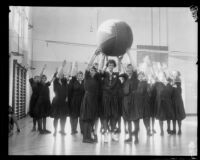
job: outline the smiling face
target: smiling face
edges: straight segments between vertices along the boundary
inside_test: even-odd
[[[132,65],[127,65],[126,71],[128,75],[131,75],[133,71],[133,69]]]
[[[80,80],[83,80],[83,73],[79,73],[77,74],[77,78],[80,82]]]
[[[34,76],[34,82],[39,82],[40,81],[40,77],[38,76]]]
[[[111,73],[115,67],[113,63],[109,63],[108,65],[108,69]]]
[[[93,77],[96,73],[95,69],[93,68],[94,67],[90,68],[90,75]]]
[[[44,75],[43,74],[41,81],[43,82],[41,83],[45,83],[47,81],[47,77]]]

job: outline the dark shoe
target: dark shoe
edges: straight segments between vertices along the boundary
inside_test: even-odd
[[[94,142],[98,142],[98,138],[96,134],[94,134]]]
[[[119,128],[117,128],[115,132],[117,134],[121,133],[121,129]]]
[[[60,131],[58,132],[62,135],[66,135],[66,133],[64,131]]]
[[[38,130],[39,132],[39,134],[45,134],[44,130]]]
[[[164,131],[161,131],[160,135],[163,136],[164,135]]]
[[[44,131],[43,129],[44,134],[50,134],[52,132],[50,131],[45,129]]]
[[[133,135],[137,134],[136,133],[136,131],[135,130],[130,133]]]
[[[19,127],[17,130],[18,134],[20,131]]]
[[[138,144],[139,142],[139,140],[137,139],[135,139],[134,144]]]
[[[172,135],[176,134],[176,130],[172,130],[168,133]]]
[[[182,133],[180,129],[178,132],[178,135],[181,135]]]
[[[147,131],[147,136],[152,136],[153,134],[149,131],[151,130]]]
[[[33,127],[32,131],[34,131],[32,132],[36,131],[36,127]]]
[[[130,137],[127,139],[123,141],[126,143],[132,142],[132,138]]]
[[[94,140],[92,139],[83,139],[83,141],[81,142],[86,143],[94,143]]]
[[[153,128],[152,133],[155,134],[156,132],[155,128],[154,130]]]

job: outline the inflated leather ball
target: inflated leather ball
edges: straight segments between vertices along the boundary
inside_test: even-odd
[[[97,32],[98,43],[98,47],[102,50],[102,52],[108,56],[119,56],[125,54],[126,50],[131,47],[131,46],[133,42],[133,36],[132,31],[129,25],[125,22],[118,20],[107,20],[100,25]]]

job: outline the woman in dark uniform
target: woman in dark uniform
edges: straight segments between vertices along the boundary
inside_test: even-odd
[[[163,126],[163,122],[166,120],[169,120],[174,117],[174,114],[172,108],[172,87],[169,83],[169,81],[167,81],[165,77],[164,72],[161,71],[160,74],[159,78],[158,76],[159,81],[157,82],[155,88],[156,86],[156,117],[159,121],[161,133],[161,136],[165,135],[164,134]],[[168,124],[167,132],[170,133],[170,125]]]
[[[85,75],[84,84],[85,92],[82,103],[80,111],[80,117],[83,122],[83,143],[92,143],[96,142],[92,139],[91,135],[92,129],[94,122],[97,117],[98,108],[98,104],[99,88],[100,78],[97,72],[95,67],[92,65],[96,57],[96,56],[100,54],[100,50],[96,49],[95,53],[91,59],[86,70]]]
[[[56,136],[57,132],[57,128],[59,118],[60,120],[60,125],[61,129],[60,132],[62,135],[66,135],[65,130],[66,118],[69,113],[68,98],[68,87],[67,80],[64,76],[63,69],[65,67],[66,63],[66,61],[64,61],[61,68],[53,82],[53,88],[55,95],[52,101],[52,105],[50,117],[55,119],[53,120],[54,130],[54,136]]]
[[[71,130],[71,134],[75,134],[77,133],[77,129],[78,119],[79,117],[79,122],[81,134],[82,132],[83,134],[82,123],[80,120],[80,109],[84,94],[84,85],[83,74],[80,70],[75,77],[73,75],[69,85],[70,89],[70,98],[71,96],[70,105],[70,116]]]
[[[173,129],[172,134],[176,134],[176,121],[178,122],[178,126],[179,130],[178,131],[178,135],[181,135],[182,134],[181,127],[182,120],[186,118],[186,115],[183,102],[182,96],[181,79],[180,77],[181,75],[179,71],[177,71],[176,75],[173,80],[173,105],[175,116],[175,120],[173,120]]]
[[[56,72],[51,80],[52,81],[47,82],[46,83],[47,79],[46,75],[43,75],[43,73],[46,67],[46,65],[45,65],[40,75],[41,80],[40,81],[38,85],[39,89],[39,94],[34,111],[35,115],[36,113],[36,117],[38,120],[38,129],[40,133],[40,134],[44,134],[51,133],[50,131],[46,129],[46,119],[49,115],[50,116],[51,105],[50,98],[49,87],[56,76]]]
[[[107,66],[109,71],[103,71],[101,66],[101,69],[100,67],[101,73],[101,77],[105,78],[104,79],[103,85],[102,87],[103,91],[102,100],[102,114],[104,130],[105,134],[104,132],[105,137],[104,138],[104,142],[108,143],[108,132],[107,134],[108,128],[108,124],[109,120],[110,120],[112,136],[112,140],[117,141],[118,141],[118,136],[117,138],[114,132],[118,118],[118,103],[119,77],[119,73],[117,72],[113,72],[113,70],[116,66],[116,62],[113,60],[108,60],[107,64],[105,65]],[[105,56],[104,57],[105,59]]]
[[[37,120],[35,115],[34,112],[34,108],[38,98],[39,92],[38,84],[40,79],[40,77],[38,76],[33,77],[35,78],[30,78],[29,81],[30,84],[32,89],[32,94],[30,99],[29,108],[29,114],[33,119],[33,126],[32,131],[36,131],[36,124]]]
[[[150,105],[149,101],[150,103],[149,94],[149,85],[148,85],[146,77],[144,73],[142,72],[140,72],[138,76],[139,81],[136,93],[135,94],[135,104],[138,109],[139,107],[139,113],[141,118],[142,116],[143,120],[147,133],[148,136],[151,136],[150,127]]]

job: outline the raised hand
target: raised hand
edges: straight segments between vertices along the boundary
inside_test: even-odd
[[[97,48],[95,52],[95,54],[96,56],[100,54],[101,53],[101,49],[99,48]]]
[[[64,60],[62,64],[62,66],[63,68],[66,64],[66,60]]]

